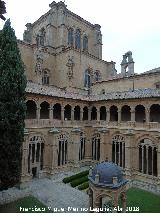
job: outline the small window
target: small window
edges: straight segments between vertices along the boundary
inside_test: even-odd
[[[80,49],[81,47],[81,33],[79,29],[76,30],[75,39],[75,47],[76,49]]]
[[[73,46],[73,29],[71,27],[68,31],[68,44],[69,46]]]
[[[83,49],[84,51],[88,51],[88,39],[86,35],[83,37]]]
[[[157,82],[155,85],[156,90],[157,89],[160,89],[160,82]]]
[[[101,94],[105,95],[105,89],[102,89],[101,92]]]
[[[42,80],[42,84],[47,85],[49,85],[49,71],[48,70],[44,70],[43,73]]]

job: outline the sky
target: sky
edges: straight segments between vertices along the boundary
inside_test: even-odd
[[[93,24],[100,24],[101,26],[103,48],[102,52],[103,54],[103,60],[116,62],[116,68],[119,74],[120,70],[120,64],[122,60],[122,55],[128,51],[132,51],[132,55],[135,63],[135,73],[141,73],[160,66],[160,14],[159,10],[160,6],[160,1],[158,0],[113,0],[65,0],[68,9],[87,20]],[[7,14],[5,14],[5,18],[10,18],[12,26],[15,30],[18,39],[23,39],[23,33],[26,28],[25,23],[32,23],[51,8],[48,7],[52,0],[8,0],[4,0],[6,3]],[[0,20],[0,29],[2,29],[4,22]]]

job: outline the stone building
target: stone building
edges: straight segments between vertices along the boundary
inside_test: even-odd
[[[27,113],[25,123],[25,139],[23,146],[22,181],[27,181],[35,177],[50,176],[62,171],[75,167],[86,165],[90,165],[106,159],[115,163],[124,169],[127,178],[131,185],[135,185],[155,192],[160,193],[160,93],[160,67],[140,74],[134,73],[134,63],[131,50],[123,55],[123,59],[121,65],[121,73],[117,74],[114,61],[109,62],[102,60],[102,41],[101,26],[98,24],[92,24],[72,12],[68,10],[64,2],[57,3],[53,1],[50,5],[50,10],[33,23],[27,23],[23,41],[19,41],[19,47],[25,66],[25,70],[28,81],[26,91],[26,97]]]

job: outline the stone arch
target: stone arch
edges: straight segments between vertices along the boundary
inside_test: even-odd
[[[151,140],[151,137],[148,137],[144,136],[146,137],[141,137],[141,140],[140,138],[138,146],[139,152],[139,172],[140,172],[144,174],[155,176],[157,176],[157,147],[154,142],[154,141]]]
[[[84,107],[83,108],[83,120],[88,120],[88,107],[86,106]]]
[[[110,108],[110,121],[118,121],[118,107],[114,105],[113,104]]]
[[[91,110],[91,120],[97,120],[97,109],[94,105]]]
[[[50,106],[48,102],[45,101],[41,103],[40,106],[40,119],[49,119],[49,110]]]
[[[100,159],[100,145],[101,137],[100,133],[96,132],[95,132],[92,137],[92,160],[96,160],[99,161]]]
[[[150,108],[150,122],[160,122],[160,105],[158,104],[152,104]]]
[[[105,106],[101,106],[100,109],[100,120],[106,120],[107,113],[106,112],[106,107]]]
[[[28,173],[30,173],[33,177],[37,177],[40,171],[43,170],[44,158],[44,146],[45,142],[44,138],[41,134],[35,133],[36,134],[32,134],[29,138],[28,151]]]
[[[122,106],[121,111],[121,121],[131,121],[131,107],[127,105],[123,105],[125,106]]]
[[[71,120],[71,109],[72,109],[70,105],[68,103],[64,108],[64,119],[67,120]]]
[[[37,104],[36,105],[35,101],[31,100],[28,100],[26,103],[27,110],[26,111],[26,119],[36,119],[37,115],[36,116]]]
[[[125,168],[125,137],[121,134],[114,134],[112,137],[112,161],[121,167]]]
[[[138,122],[145,122],[146,120],[145,107],[142,105],[140,104],[136,106],[135,109],[135,121]]]
[[[74,107],[74,120],[80,120],[80,105],[79,107],[78,105]]]
[[[53,110],[53,119],[56,119],[61,120],[61,104],[60,103],[56,103],[55,105],[54,103]]]

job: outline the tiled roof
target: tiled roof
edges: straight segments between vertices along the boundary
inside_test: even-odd
[[[49,96],[63,98],[87,101],[91,101],[108,100],[113,100],[132,99],[143,98],[160,97],[160,89],[153,89],[149,88],[145,89],[136,89],[133,91],[115,92],[98,95],[88,95],[77,93],[67,92],[66,90],[58,88],[58,87],[51,86],[47,86],[31,82],[28,82],[27,84],[26,91],[27,93],[44,95]]]

